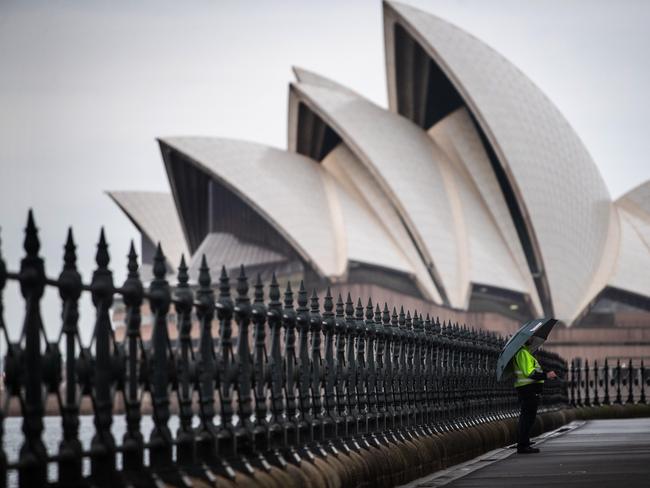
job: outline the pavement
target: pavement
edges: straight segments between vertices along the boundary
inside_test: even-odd
[[[542,451],[538,454],[518,455],[515,449],[504,448],[495,450],[468,462],[414,481],[404,486],[410,488],[502,488],[554,488],[650,488],[650,418],[634,419],[597,420],[573,423],[536,439],[536,446]]]

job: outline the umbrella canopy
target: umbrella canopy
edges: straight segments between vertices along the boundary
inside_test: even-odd
[[[557,322],[556,319],[541,318],[529,321],[522,326],[509,340],[504,347],[498,360],[496,370],[497,380],[506,379],[511,375],[502,376],[508,365],[521,347],[529,340],[531,345],[530,351],[531,353],[538,349],[546,340],[550,332]]]

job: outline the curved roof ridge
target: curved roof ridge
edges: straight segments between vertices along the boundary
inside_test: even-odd
[[[292,69],[298,83],[301,83],[315,85],[330,89],[344,91],[356,96],[361,97],[362,95],[350,88],[332,79],[319,74],[313,71],[302,68],[293,65]]]
[[[633,195],[637,194],[650,195],[650,179],[640,183],[633,187],[618,198],[616,201],[619,201],[625,198],[628,198]]]
[[[216,141],[220,141],[224,143],[236,144],[240,144],[253,147],[257,147],[261,149],[279,151],[285,153],[287,152],[285,148],[250,140],[233,137],[216,136],[207,134],[206,135],[196,134],[188,134],[186,135],[175,135],[159,136],[154,139],[159,143],[163,143],[168,144],[172,141],[178,140],[199,139],[211,139]],[[314,162],[310,158],[300,155],[302,157],[309,161]]]
[[[463,235],[469,278],[472,283],[492,286],[504,289],[508,289],[529,295],[537,312],[542,313],[532,281],[528,273],[523,273],[516,260],[481,193],[466,166],[466,159],[453,148],[447,154],[450,162],[444,163],[446,176],[450,181],[449,185],[454,191],[453,199],[457,208],[459,228]]]
[[[460,309],[466,301],[467,276],[461,267],[450,204],[439,165],[439,160],[446,157],[426,133],[406,118],[386,110],[350,90],[337,89],[335,83],[320,84],[292,83],[290,87],[289,140],[295,142],[298,138],[290,132],[298,130],[299,103],[304,104],[326,122],[365,166],[396,209],[434,279],[441,295],[446,295],[449,305]],[[290,145],[290,150],[297,150],[296,145]]]
[[[423,296],[437,303],[441,303],[441,298],[433,281],[405,229],[396,211],[388,199],[376,185],[373,178],[364,166],[344,143],[340,143],[325,157],[321,163],[336,180],[355,198],[359,199],[362,203],[375,218],[379,226],[383,228],[389,239],[401,255],[400,258],[409,263],[411,272],[415,281]],[[351,261],[356,254],[354,248],[350,252]],[[368,251],[362,249],[358,255],[362,256]],[[375,246],[371,242],[370,247]],[[352,235],[350,239],[355,240]]]
[[[172,269],[176,269],[180,263],[181,255],[185,255],[188,262],[191,258],[172,195],[168,192],[148,191],[106,191],[107,194],[125,214],[138,230],[142,234],[154,244],[160,243],[168,263]]]
[[[650,224],[650,179],[644,182],[639,184],[618,198],[615,202],[616,206],[623,209]]]
[[[336,243],[340,236],[332,221],[323,186],[323,173],[316,162],[304,156],[254,142],[213,137],[159,138],[162,144],[175,150],[187,158],[191,164],[200,169],[235,193],[263,218],[321,275],[338,277],[344,275],[346,258],[339,255],[340,246]],[[288,187],[288,182],[284,176],[285,171],[291,171],[294,178],[302,178],[301,184]],[[302,204],[302,196],[296,188],[305,188],[310,198],[311,206]],[[283,198],[277,198],[278,191],[286,186]],[[313,219],[317,219],[319,225],[313,226]],[[249,178],[250,173],[257,174],[256,178]]]
[[[530,274],[524,253],[504,198],[500,190],[498,182],[490,166],[490,162],[477,132],[466,108],[462,107],[454,111],[431,127],[427,132],[445,152],[451,161],[455,162],[464,173],[479,196],[480,204],[484,205],[490,219],[498,232],[498,238],[502,241],[522,279],[527,285],[528,293],[535,309],[538,313],[542,315],[542,306],[534,283]]]
[[[515,66],[492,48],[459,28],[425,12],[409,6],[384,2],[384,11],[387,67],[390,106],[397,110],[396,55],[394,25],[399,24],[423,50],[474,116],[491,149],[516,206],[516,211],[521,213],[520,229],[525,229],[524,237],[530,242],[529,250],[539,268],[532,267],[541,282],[541,289],[548,289],[554,315],[570,323],[579,313],[579,304],[590,297],[594,278],[603,264],[603,254],[611,239],[616,239],[616,215],[610,212],[611,198],[603,180],[589,153],[568,122],[543,92]]]
[[[456,24],[441,17],[419,8],[405,3],[388,0],[383,0],[384,8],[391,8],[398,13],[410,10],[435,19],[440,22],[453,29],[463,36],[468,37],[487,48],[497,57],[507,63],[532,85],[538,90],[540,95],[545,98],[547,102],[555,107],[554,103],[546,93],[539,87],[535,81],[528,77],[521,68],[495,48],[471,32],[464,29]],[[569,121],[565,120],[571,129],[575,131]],[[407,18],[403,18],[405,22],[409,22]],[[415,28],[412,24],[411,27]]]
[[[614,270],[607,281],[607,286],[650,297],[650,279],[648,279],[647,271],[650,267],[650,223],[636,218],[635,214],[629,213],[623,209],[619,209],[621,228],[621,239],[620,252],[616,261]]]

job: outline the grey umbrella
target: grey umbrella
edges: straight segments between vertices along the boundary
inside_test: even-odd
[[[530,352],[537,350],[546,340],[550,332],[557,322],[556,319],[541,318],[528,321],[511,337],[504,347],[498,360],[496,370],[497,380],[510,378],[510,374],[503,375],[508,365],[517,352],[526,342],[530,340],[531,346]]]

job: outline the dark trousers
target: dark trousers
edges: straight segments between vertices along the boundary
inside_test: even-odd
[[[527,447],[530,442],[530,434],[534,424],[538,407],[541,390],[541,384],[531,384],[516,388],[521,409],[518,424],[518,447]]]

